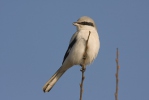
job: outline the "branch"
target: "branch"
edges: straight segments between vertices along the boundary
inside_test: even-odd
[[[85,62],[85,61],[87,57],[87,52],[88,48],[87,44],[88,46],[88,42],[90,35],[91,32],[89,30],[89,34],[88,37],[86,41],[85,51],[83,55],[83,64],[81,64],[81,68],[82,66],[81,70],[82,74],[82,78],[80,86],[80,100],[82,100],[83,88],[83,83],[85,78],[84,73],[86,69],[85,65],[86,67]]]
[[[119,52],[117,47],[116,58],[116,75],[115,73],[116,79],[116,89],[115,96],[115,100],[118,100],[118,89],[119,77],[119,68],[120,70],[119,61]]]

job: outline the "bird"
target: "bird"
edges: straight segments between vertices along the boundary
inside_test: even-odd
[[[49,92],[56,83],[65,72],[70,68],[75,65],[82,65],[83,63],[84,57],[83,55],[85,51],[86,45],[86,43],[87,39],[89,40],[88,41],[87,45],[88,49],[87,49],[86,54],[85,65],[88,65],[92,63],[97,56],[100,48],[100,41],[99,37],[95,23],[93,19],[87,16],[81,16],[77,21],[72,24],[75,26],[76,26],[77,31],[73,34],[70,40],[68,48],[64,56],[63,61],[61,66],[55,73],[46,83],[43,87],[43,92]],[[90,32],[90,37],[89,35]]]

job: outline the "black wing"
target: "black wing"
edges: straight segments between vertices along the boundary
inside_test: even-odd
[[[78,36],[76,36],[69,45],[68,49],[67,50],[63,59],[62,65],[63,64],[65,60],[68,56],[72,47],[73,47],[76,42],[77,39],[75,38]]]

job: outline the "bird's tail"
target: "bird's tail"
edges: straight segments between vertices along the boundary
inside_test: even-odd
[[[65,72],[67,69],[65,68],[63,68],[63,66],[59,68],[55,73],[47,82],[43,87],[43,91],[45,92],[49,92],[55,84],[59,79]]]

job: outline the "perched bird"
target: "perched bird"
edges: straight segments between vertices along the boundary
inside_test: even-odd
[[[95,23],[94,22],[90,17],[84,16],[77,20],[77,22],[74,22],[73,25],[76,26],[77,30],[73,35],[71,39],[67,50],[63,59],[62,65],[55,73],[47,82],[43,87],[43,91],[45,92],[49,92],[62,75],[70,68],[74,65],[82,65],[83,63],[83,55],[85,51],[86,45],[87,38],[88,40],[87,46],[89,48],[87,49],[86,54],[85,65],[87,65],[93,62],[93,61],[96,57],[98,53],[100,47],[100,43],[98,34]],[[89,32],[90,33],[90,37],[89,34]],[[88,35],[89,36],[89,40],[88,37]]]

